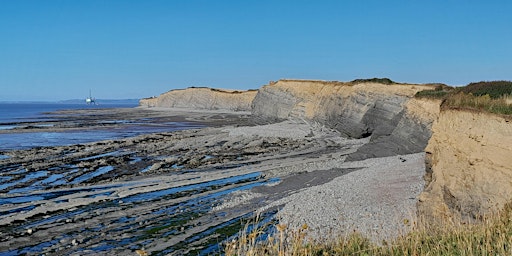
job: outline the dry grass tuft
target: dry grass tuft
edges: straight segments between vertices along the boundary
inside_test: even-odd
[[[443,104],[443,108],[455,109],[460,108],[484,111],[491,113],[505,115],[512,115],[512,107],[507,101],[505,97],[494,99],[487,95],[479,96],[475,96],[471,94],[462,93],[458,93],[446,99]]]
[[[503,98],[508,105],[512,105],[512,95],[508,95],[510,96],[504,96]]]
[[[418,92],[415,96],[418,98],[431,98],[443,100],[442,109],[465,109],[475,111],[479,111],[492,113],[500,115],[512,115],[512,82],[508,81],[492,81],[490,82],[485,82],[471,83],[464,87],[454,88],[446,86],[438,86],[433,90],[426,90]]]
[[[262,227],[255,231],[248,232],[247,229],[240,231],[238,238],[226,244],[224,248],[226,255],[268,255],[291,256],[328,255],[464,255],[512,255],[512,207],[508,206],[501,212],[485,217],[476,223],[470,224],[464,224],[452,222],[448,222],[438,226],[432,226],[427,223],[406,222],[414,226],[413,231],[387,244],[381,245],[372,244],[369,240],[356,232],[341,237],[335,242],[314,242],[308,239],[307,233],[308,227],[305,225],[296,230],[292,230],[281,224],[274,224],[274,231],[271,235],[263,231],[268,229]],[[264,236],[265,240],[258,237]]]

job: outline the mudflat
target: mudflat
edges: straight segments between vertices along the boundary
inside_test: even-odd
[[[255,213],[268,219],[278,219],[292,229],[306,223],[310,228],[310,236],[315,239],[329,239],[356,229],[376,241],[392,238],[407,230],[404,220],[415,216],[417,197],[423,188],[424,162],[423,153],[346,162],[345,158],[367,143],[368,139],[346,139],[336,131],[315,123],[300,121],[288,121],[262,124],[257,122],[247,112],[197,111],[186,109],[156,109],[137,108],[84,111],[78,110],[52,113],[52,119],[28,124],[15,124],[20,127],[0,133],[63,132],[73,130],[128,129],[133,125],[164,128],[156,132],[108,140],[60,146],[51,146],[0,151],[0,251],[8,254],[39,253],[78,255],[129,255],[141,250],[158,255],[205,254],[219,252],[222,241],[236,234]],[[182,129],[167,128],[178,124],[186,126]]]

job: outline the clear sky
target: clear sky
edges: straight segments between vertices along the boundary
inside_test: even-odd
[[[477,80],[512,80],[512,1],[483,0],[479,1],[465,0],[355,0],[351,1],[259,0],[255,1],[191,0],[134,1],[128,0],[61,0],[0,0],[0,100],[61,100],[87,97],[90,88],[96,98],[120,99],[150,97],[172,89],[199,86],[242,89],[257,88],[271,80],[289,78],[349,81],[358,78],[387,77],[395,81],[416,83],[441,82],[453,85],[463,85]]]

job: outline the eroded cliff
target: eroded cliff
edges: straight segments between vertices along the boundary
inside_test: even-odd
[[[418,91],[435,89],[433,85],[401,84],[385,84],[366,81],[344,83],[340,82],[301,80],[282,80],[265,85],[258,91],[227,91],[205,88],[192,88],[167,92],[156,98],[141,100],[141,105],[153,107],[173,107],[203,109],[215,109],[252,111],[253,117],[263,122],[272,122],[289,119],[300,122],[315,123],[339,131],[347,137],[356,138],[368,137],[369,142],[347,157],[349,161],[427,151],[427,186],[418,203],[419,214],[428,219],[458,216],[476,217],[498,209],[512,200],[512,121],[507,117],[480,112],[456,110],[440,110],[441,100],[413,97]]]
[[[281,80],[265,86],[260,89],[253,102],[252,107],[253,115],[266,121],[274,121],[286,119],[303,120],[309,122],[316,122],[339,131],[351,138],[357,138],[370,137],[370,142],[348,157],[349,160],[358,160],[362,159],[420,152],[423,151],[431,134],[430,129],[433,121],[439,111],[439,102],[414,99],[414,94],[421,90],[432,89],[432,86],[412,84],[384,84],[368,82],[354,83],[301,80]]]
[[[477,218],[482,215],[496,211],[512,200],[512,120],[508,117],[479,112],[458,110],[443,110],[433,126],[433,134],[426,149],[427,153],[427,159],[431,166],[432,173],[431,182],[421,195],[418,207],[419,213],[428,220],[458,217],[468,218]]]
[[[148,98],[140,100],[140,105],[147,107],[178,108],[213,110],[246,111],[250,111],[252,102],[257,93],[256,90],[243,91],[215,89],[209,88],[202,88],[192,87],[186,89],[172,90],[162,94],[158,97]]]

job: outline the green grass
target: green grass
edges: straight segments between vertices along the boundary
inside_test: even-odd
[[[397,82],[390,80],[392,79],[386,78],[372,78],[368,79],[356,79],[348,83],[354,84],[363,83],[368,83],[368,82],[384,84],[386,85],[397,84]]]
[[[420,91],[416,93],[415,97],[422,98],[443,99],[447,96],[449,92],[445,91],[429,90],[423,90],[425,91]]]
[[[224,248],[226,255],[288,255],[292,256],[313,255],[423,255],[512,255],[512,211],[510,206],[506,206],[503,211],[481,219],[477,224],[456,224],[451,221],[438,226],[433,226],[428,223],[424,224],[413,223],[413,231],[385,245],[377,245],[372,243],[366,238],[357,233],[342,236],[334,242],[321,242],[308,240],[307,235],[308,226],[304,226],[296,230],[289,230],[283,225],[275,225],[277,231],[264,240],[258,240],[257,237],[262,235],[262,229],[250,232],[242,230],[238,239],[227,243]]]
[[[489,82],[483,82],[471,83],[466,86],[457,88],[445,87],[437,87],[433,90],[426,90],[416,93],[415,97],[420,98],[424,98],[439,99],[443,100],[442,107],[444,109],[464,109],[487,112],[502,115],[512,115],[512,105],[510,103],[512,96],[512,82],[506,81],[493,81]]]
[[[489,95],[493,99],[498,99],[506,95],[512,95],[512,81],[492,81],[486,82],[482,81],[482,82],[471,83],[466,86],[462,88],[462,92],[476,96],[480,96]]]

